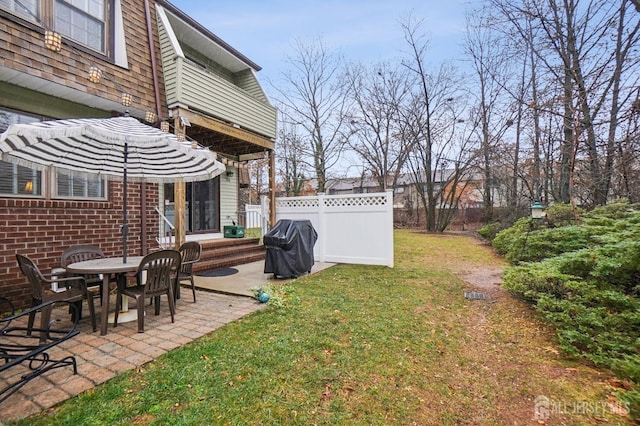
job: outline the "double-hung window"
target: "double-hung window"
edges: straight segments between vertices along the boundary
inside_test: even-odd
[[[0,161],[0,196],[7,197],[38,197],[74,199],[97,199],[102,200],[106,199],[106,183],[104,179],[93,176],[64,171],[52,173],[53,177],[49,178],[50,174],[21,165]],[[10,124],[26,124],[39,121],[41,117],[6,109],[0,108],[0,133],[7,129]]]
[[[107,54],[107,49],[106,30],[108,23],[107,0],[56,0],[54,9],[55,23],[55,29],[63,35],[95,50]]]

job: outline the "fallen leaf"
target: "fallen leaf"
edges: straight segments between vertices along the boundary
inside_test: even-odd
[[[328,383],[325,385],[325,389],[323,393],[322,394],[322,400],[325,401],[331,397],[331,390],[330,392],[331,385],[332,384]]]
[[[623,380],[613,378],[608,380],[609,385],[614,386],[612,387],[623,389],[628,391],[633,389],[633,387],[629,381]]]

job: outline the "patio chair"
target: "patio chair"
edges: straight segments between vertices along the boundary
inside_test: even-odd
[[[61,266],[64,270],[69,264],[88,260],[104,258],[105,256],[103,252],[99,247],[91,245],[74,245],[64,249],[61,258]],[[87,287],[90,288],[97,286],[100,292],[100,301],[102,304],[102,277],[96,273],[92,275],[84,275]],[[111,277],[109,280],[117,284],[118,277]]]
[[[196,302],[196,298],[195,285],[193,275],[193,264],[200,260],[202,248],[199,242],[195,241],[189,241],[191,242],[186,242],[179,247],[179,251],[182,257],[182,260],[176,283],[176,298],[180,299],[180,283],[187,280],[190,282],[193,295],[193,301]]]
[[[155,315],[159,315],[160,305],[160,295],[167,294],[172,324],[174,321],[175,308],[174,289],[177,280],[176,271],[180,269],[181,257],[180,252],[176,250],[161,250],[147,255],[142,259],[136,273],[136,285],[129,287],[122,285],[118,285],[118,293],[116,299],[116,305],[114,323],[115,328],[118,323],[118,317],[122,302],[122,296],[125,295],[134,298],[136,301],[138,325],[138,332],[144,332],[145,301],[147,297],[151,298],[154,303],[155,311]]]
[[[48,302],[66,301],[74,303],[77,307],[77,315],[75,310],[70,310],[72,315],[72,319],[75,320],[75,315],[78,316],[77,320],[82,319],[82,302],[86,298],[92,323],[93,332],[97,330],[93,294],[87,290],[85,278],[80,276],[58,277],[51,279],[44,275],[37,266],[32,259],[24,255],[16,254],[16,258],[19,266],[22,272],[28,279],[30,286],[32,298],[32,307]],[[41,329],[47,329],[47,323],[49,322],[50,312],[45,310],[41,318]],[[51,284],[56,281],[59,287],[65,287],[66,291],[56,292],[51,291]],[[35,311],[29,315],[28,322],[28,328],[32,329],[35,317]]]

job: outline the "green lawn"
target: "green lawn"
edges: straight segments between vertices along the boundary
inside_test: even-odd
[[[612,399],[612,390],[604,383],[609,376],[578,361],[563,358],[557,351],[552,331],[538,320],[530,307],[504,293],[488,300],[466,300],[462,293],[470,287],[453,273],[502,263],[500,259],[471,237],[396,231],[395,268],[343,265],[285,284],[284,307],[271,306],[228,325],[194,343],[175,350],[133,372],[126,373],[39,416],[29,418],[15,424],[116,425],[122,424],[195,425],[311,425],[392,425],[399,424],[442,425],[470,424],[475,425],[538,424],[533,419],[535,398],[542,395],[553,403],[547,424],[593,425],[605,418],[612,424],[625,424],[626,418],[613,415],[605,408]],[[571,407],[592,407],[592,411],[576,409]]]

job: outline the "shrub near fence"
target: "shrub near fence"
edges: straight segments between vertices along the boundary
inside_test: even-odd
[[[568,225],[553,227],[552,222],[532,223],[530,219],[522,219],[512,227],[497,234],[493,246],[515,266],[508,267],[504,275],[504,286],[531,301],[546,319],[556,327],[560,345],[567,353],[589,359],[598,365],[610,368],[623,379],[629,381],[628,389],[620,395],[620,399],[630,404],[633,416],[640,418],[640,299],[640,285],[638,281],[640,274],[640,206],[621,203],[599,208],[582,216],[582,226]],[[515,265],[524,260],[529,262]]]

